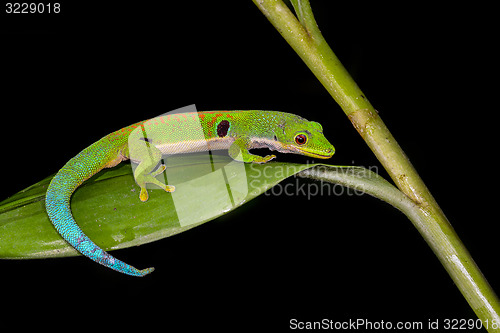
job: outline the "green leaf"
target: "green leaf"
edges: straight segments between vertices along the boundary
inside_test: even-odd
[[[271,163],[259,165],[235,162],[227,156],[211,155],[208,164],[206,156],[195,154],[167,161],[169,166],[166,173],[168,183],[176,186],[176,191],[170,194],[158,189],[151,189],[149,200],[144,203],[139,200],[139,187],[135,184],[130,164],[125,163],[112,169],[103,170],[79,187],[72,198],[71,204],[74,217],[80,227],[94,242],[107,251],[144,244],[179,233],[211,220],[232,210],[254,198],[284,179],[310,166],[301,164]],[[0,203],[0,258],[19,259],[74,256],[79,254],[61,238],[48,219],[45,209],[45,193],[52,177],[49,177]]]
[[[376,174],[364,168],[329,166],[321,164],[301,164],[272,162],[264,164],[247,164],[236,162],[226,156],[194,154],[168,160],[165,183],[176,185],[176,191],[170,194],[158,189],[151,189],[149,200],[144,203],[139,200],[139,189],[134,180],[130,164],[123,164],[112,169],[103,170],[78,188],[71,200],[73,214],[79,226],[96,244],[107,251],[140,245],[177,234],[211,220],[235,209],[289,177],[298,173],[302,176],[344,185],[379,197],[398,207],[406,198],[400,191]],[[73,256],[79,254],[60,237],[48,219],[45,209],[45,193],[51,178],[49,177],[0,203],[0,259],[22,259]]]

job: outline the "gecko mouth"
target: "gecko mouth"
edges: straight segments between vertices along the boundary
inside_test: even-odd
[[[335,151],[335,149],[333,148],[328,151],[323,152],[319,153],[309,151],[302,149],[298,147],[295,147],[299,152],[307,156],[319,158],[323,159],[327,159],[332,157]]]

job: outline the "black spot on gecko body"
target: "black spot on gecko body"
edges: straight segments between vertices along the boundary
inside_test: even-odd
[[[151,143],[152,143],[152,139],[147,138],[143,137],[141,137],[138,139],[146,142]]]
[[[217,135],[222,138],[226,136],[230,126],[230,124],[228,120],[222,120],[217,126]]]

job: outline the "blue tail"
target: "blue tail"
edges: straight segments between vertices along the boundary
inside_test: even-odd
[[[46,208],[49,218],[56,229],[63,238],[74,248],[83,255],[103,265],[119,272],[133,276],[143,276],[152,272],[155,268],[148,268],[143,270],[139,270],[115,258],[103,250],[89,239],[78,226],[72,215],[70,207],[70,198],[74,190],[79,182],[69,180],[62,170],[53,178],[48,188],[46,195]]]

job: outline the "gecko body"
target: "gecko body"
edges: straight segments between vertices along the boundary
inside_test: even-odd
[[[136,123],[109,134],[83,150],[63,166],[51,181],[46,194],[46,209],[50,220],[61,236],[73,247],[83,255],[107,267],[132,276],[143,276],[153,271],[154,267],[140,270],[117,259],[103,250],[88,238],[78,226],[71,213],[70,200],[73,193],[82,183],[103,169],[113,167],[123,161],[130,159],[139,164],[134,171],[134,177],[141,190],[139,195],[140,201],[148,201],[147,183],[155,184],[169,193],[176,189],[173,185],[164,184],[155,178],[167,168],[164,164],[160,164],[162,156],[211,150],[228,150],[228,154],[234,159],[246,163],[265,163],[275,158],[275,155],[260,156],[249,153],[249,149],[258,148],[267,148],[281,152],[300,154],[318,158],[330,158],[334,153],[334,148],[323,135],[321,125],[292,114],[274,111],[254,111],[217,111],[171,114]]]

